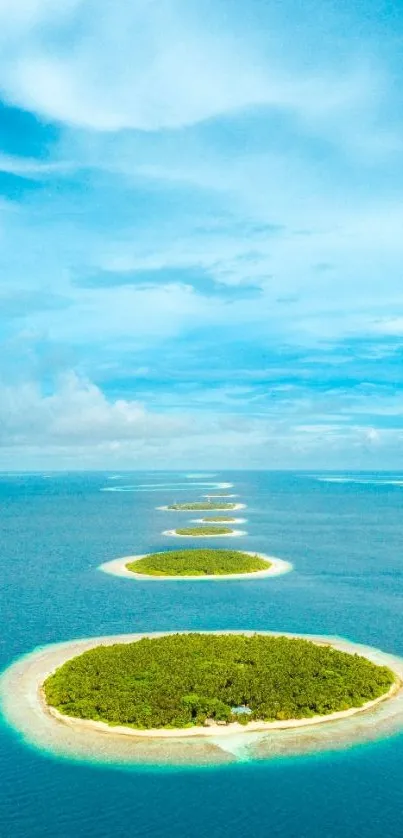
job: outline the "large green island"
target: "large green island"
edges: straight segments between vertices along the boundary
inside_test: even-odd
[[[248,574],[261,571],[268,571],[271,565],[269,561],[257,555],[234,550],[214,549],[201,548],[203,549],[193,549],[175,550],[147,555],[126,564],[127,570],[137,574],[164,577],[183,577],[222,576],[236,574]]]
[[[391,694],[397,684],[396,675],[386,666],[377,664],[360,655],[338,650],[331,645],[300,638],[260,634],[179,633],[140,639],[134,642],[98,645],[66,661],[43,682],[43,697],[49,710],[77,720],[89,720],[96,724],[105,723],[112,728],[119,726],[156,734],[164,729],[182,731],[208,727],[240,723],[252,729],[266,724],[275,727],[311,722],[369,707]]]

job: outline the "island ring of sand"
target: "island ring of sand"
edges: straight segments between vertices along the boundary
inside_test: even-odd
[[[246,504],[238,503],[231,504],[231,509],[223,509],[219,507],[215,507],[211,506],[204,509],[199,509],[185,508],[175,509],[168,505],[156,507],[157,510],[162,511],[168,511],[173,513],[182,512],[190,513],[201,512],[207,512],[205,513],[215,512],[222,513],[222,514],[235,512],[235,511],[246,508]],[[216,502],[219,503],[219,499],[216,499]]]
[[[195,538],[199,539],[220,538],[226,538],[246,536],[248,532],[240,530],[232,530],[227,533],[218,533],[206,535],[202,533],[192,534],[186,534],[180,533],[174,529],[169,530],[162,531],[162,535],[180,538]]]
[[[152,555],[150,553],[119,558],[102,564],[97,568],[102,572],[121,577],[128,578],[134,580],[144,580],[156,582],[165,581],[219,581],[261,579],[267,577],[272,577],[282,575],[289,572],[294,568],[291,563],[281,559],[260,553],[248,551],[241,551],[248,555],[262,559],[270,564],[267,570],[259,570],[232,574],[192,576],[191,575],[181,576],[153,575],[137,573],[128,569],[127,564],[134,562]],[[164,552],[168,553],[171,551],[161,551],[160,555]]]
[[[234,723],[228,725],[178,730],[161,730],[139,731],[122,726],[112,727],[104,723],[68,717],[48,707],[45,701],[42,686],[47,677],[67,661],[96,646],[135,642],[144,637],[154,638],[180,632],[167,632],[144,634],[130,634],[82,639],[40,647],[12,664],[0,677],[0,703],[5,720],[27,743],[43,751],[71,760],[113,764],[206,765],[251,761],[345,748],[393,735],[403,729],[403,659],[341,638],[259,631],[261,635],[300,637],[321,644],[331,645],[341,651],[364,656],[374,663],[388,666],[395,673],[396,681],[387,694],[361,707],[325,716],[279,722],[253,723],[246,726]],[[251,635],[256,632],[239,630],[214,632],[218,634],[238,634]]]

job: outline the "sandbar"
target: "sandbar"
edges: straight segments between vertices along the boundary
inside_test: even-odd
[[[101,564],[98,569],[103,572],[113,575],[136,580],[144,580],[156,582],[161,581],[221,581],[261,579],[267,577],[279,576],[289,572],[293,569],[292,564],[284,560],[264,554],[250,551],[241,551],[252,556],[257,556],[270,564],[267,570],[253,571],[244,573],[216,575],[207,574],[202,576],[160,576],[136,573],[127,569],[127,564],[140,560],[151,554],[151,553],[120,558]]]
[[[68,660],[96,646],[133,642],[145,637],[158,637],[179,632],[166,632],[121,635],[81,639],[41,647],[13,663],[2,675],[0,681],[0,700],[5,719],[29,743],[43,750],[69,758],[111,763],[193,764],[198,765],[253,760],[342,748],[394,734],[403,728],[403,659],[344,639],[258,630],[258,633],[275,636],[302,637],[317,643],[331,645],[342,651],[363,655],[373,662],[390,667],[396,675],[396,682],[387,694],[358,708],[308,719],[289,720],[280,722],[254,722],[244,726],[237,723],[179,730],[139,730],[65,716],[45,704],[42,686],[47,677]],[[255,632],[238,630],[215,633],[251,635]]]

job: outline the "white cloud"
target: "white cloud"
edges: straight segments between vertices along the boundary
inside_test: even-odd
[[[76,167],[74,164],[65,163],[56,161],[50,162],[39,161],[35,158],[31,159],[26,157],[19,157],[0,153],[0,172],[12,174],[19,176],[28,176],[33,179],[42,177],[45,175],[59,173],[66,173]]]
[[[44,115],[67,123],[105,130],[116,130],[126,127],[149,129],[188,124],[230,109],[264,99],[263,81],[254,70],[243,66],[244,73],[237,73],[238,85],[233,84],[235,66],[226,56],[227,47],[225,37],[220,41],[210,37],[205,41],[202,29],[186,23],[186,5],[182,2],[133,2],[124,6],[99,0],[96,4],[80,2],[70,3],[68,11],[77,11],[75,19],[65,14],[66,38],[72,38],[70,47],[58,49],[63,22],[55,14],[55,4],[28,3],[25,13],[3,9],[2,32],[7,45],[2,75],[5,92],[15,101]],[[72,37],[70,28],[74,24],[78,27]]]
[[[403,336],[403,316],[388,316],[390,317],[379,318],[375,319],[372,324],[372,328],[373,332],[385,335],[398,336]]]
[[[46,448],[54,444],[72,446],[87,445],[91,447],[101,443],[108,445],[127,440],[148,440],[172,437],[189,429],[185,420],[147,411],[139,401],[120,399],[110,402],[98,387],[89,381],[81,380],[73,373],[63,377],[57,390],[48,395],[43,393],[37,385],[29,384],[0,388],[0,411],[1,445],[5,447],[37,444]]]
[[[10,3],[10,0],[0,0],[0,20],[3,28],[10,33],[21,28],[25,31],[29,31],[33,27],[39,27],[52,22],[56,24],[57,20],[61,21],[83,1],[81,0],[64,0],[62,6],[58,0],[18,0],[18,3]]]
[[[354,142],[356,134],[368,145],[372,133],[363,129],[363,113],[377,106],[384,86],[378,68],[365,58],[344,52],[333,66],[321,53],[320,66],[311,70],[300,50],[284,51],[282,42],[298,36],[298,28],[287,15],[280,21],[267,11],[259,23],[267,32],[264,42],[260,37],[258,16],[257,31],[253,34],[242,27],[242,18],[223,20],[210,2],[207,16],[203,14],[203,8],[186,0],[134,0],[130,3],[111,3],[107,0],[72,0],[61,5],[51,0],[40,2],[26,0],[23,4],[3,4],[0,8],[0,37],[2,44],[1,78],[5,96],[18,105],[67,124],[105,131],[115,131],[125,128],[148,130],[183,127],[238,109],[261,105],[284,108],[306,124],[316,124],[330,136]],[[345,128],[340,129],[340,117]]]
[[[266,415],[240,415],[208,411],[200,413],[178,411],[166,413],[151,411],[136,399],[108,399],[98,386],[71,373],[63,377],[54,391],[46,393],[33,383],[19,386],[2,387],[0,393],[0,467],[28,468],[115,467],[132,468],[137,466],[174,468],[193,463],[197,466],[208,463],[217,467],[300,468],[377,468],[380,462],[395,468],[402,459],[402,429],[378,429],[370,425],[320,422],[315,416],[314,405],[300,397],[300,410],[287,403]],[[301,424],[301,415],[307,420]]]
[[[373,444],[378,443],[381,439],[381,433],[377,430],[373,428],[372,428],[365,429],[364,434],[365,439],[368,443]]]
[[[169,395],[162,380],[148,400],[157,406],[155,413],[134,398],[109,400],[94,384],[70,376],[48,395],[32,384],[0,390],[3,456],[20,451],[31,457],[104,465],[105,457],[121,458],[123,463],[154,462],[195,465],[208,455],[212,464],[301,465],[322,464],[345,466],[392,462],[400,440],[397,429],[378,428],[378,418],[399,416],[399,404],[392,396],[344,393],[341,376],[365,376],[367,367],[355,337],[390,338],[391,352],[403,330],[401,270],[403,213],[397,198],[400,189],[398,168],[382,164],[400,143],[391,123],[385,132],[379,100],[387,113],[389,84],[386,70],[352,38],[328,51],[313,22],[295,39],[294,19],[279,18],[260,32],[229,15],[226,0],[134,0],[125,4],[101,0],[22,0],[13,4],[0,0],[0,77],[6,100],[70,126],[45,160],[0,155],[0,171],[30,179],[2,208],[2,282],[9,305],[3,313],[15,358],[24,333],[38,335],[38,358],[26,365],[35,375],[46,369],[48,345],[70,348],[58,369],[75,366],[107,380],[130,378],[136,368],[155,364],[155,379],[160,372],[157,350],[166,348],[179,363]],[[287,346],[281,377],[307,378],[307,386],[286,398],[278,390],[269,405],[257,379],[269,382],[275,368],[241,371],[249,347],[261,359]],[[321,369],[332,364],[335,392],[317,393],[308,359],[287,361],[287,351],[294,345],[312,347],[344,338],[348,338],[331,360],[317,353]],[[159,276],[146,287],[96,285],[97,271],[138,272],[171,269],[169,281]],[[189,369],[197,358],[207,357],[212,387],[190,392],[194,416],[180,414],[188,405]],[[230,287],[256,285],[263,290],[256,298],[217,295],[211,279]],[[67,308],[49,307],[56,292],[63,295]],[[257,0],[254,14],[260,9],[271,21],[272,7]],[[222,339],[227,371],[215,363]],[[183,280],[187,268],[196,275],[195,286]],[[182,269],[181,281],[172,280],[174,268]],[[249,416],[231,415],[243,405]],[[380,375],[395,375],[384,363]],[[241,384],[251,372],[251,390]],[[253,105],[273,106],[257,113]],[[307,52],[316,39],[314,59]],[[374,346],[372,356],[387,351]],[[2,363],[10,362],[5,348]]]
[[[87,165],[84,196],[61,189],[59,193],[30,195],[28,208],[19,221],[12,218],[3,240],[10,242],[6,278],[66,290],[69,276],[99,269],[130,270],[200,266],[227,285],[255,283],[265,288],[261,298],[231,305],[232,322],[250,324],[294,342],[311,343],[344,335],[401,333],[400,317],[380,319],[380,299],[387,315],[402,303],[400,271],[402,212],[396,200],[350,187],[348,170],[338,182],[338,173],[292,148],[270,150],[270,145],[249,149],[247,141],[237,155],[226,157],[226,148],[199,137],[161,132],[162,145],[155,150],[155,138],[113,133],[111,138],[72,130],[58,151],[60,158],[45,163],[4,156],[0,160],[0,170],[37,179],[67,172],[76,152],[77,167]],[[284,108],[284,121],[295,118],[342,144],[350,143],[352,124],[367,144],[371,119],[385,80],[364,56],[327,60],[322,48],[315,71],[304,68],[300,44],[292,55],[283,49],[280,57],[276,36],[285,22],[277,21],[259,38],[249,28],[240,44],[232,19],[223,33],[210,7],[206,21],[195,3],[167,0],[126,4],[70,0],[61,11],[54,0],[27,0],[17,4],[0,3],[0,41],[5,40],[0,69],[6,95],[18,104],[70,124],[103,129],[177,127],[260,102]],[[213,306],[189,288],[172,285],[151,292],[125,288],[84,292],[67,288],[75,307],[70,322],[62,314],[36,315],[33,326],[55,339],[146,337],[154,339],[180,333],[188,325],[228,323],[228,307],[216,300]],[[204,198],[206,204],[199,213],[192,201],[170,215],[173,187]],[[122,229],[98,220],[98,210],[112,194],[121,214]],[[146,226],[137,223],[148,198],[135,195],[138,179],[149,184],[156,209]],[[284,231],[277,235],[254,233],[248,222],[284,225]],[[88,169],[113,175],[93,191]],[[222,211],[228,229],[207,227]],[[312,267],[319,262],[332,262],[333,270],[316,274]],[[294,295],[289,305],[276,299]],[[119,188],[124,182],[122,201],[118,203]],[[294,28],[289,22],[288,42]],[[132,187],[133,203],[126,196]]]
[[[36,315],[29,314],[29,322],[48,335],[51,340],[79,343],[129,340],[132,345],[145,346],[152,344],[157,345],[169,337],[179,334],[183,329],[203,323],[224,319],[223,306],[214,306],[194,292],[192,288],[174,283],[158,287],[142,288],[126,286],[95,291],[74,291],[75,302],[73,318],[66,318],[64,311],[53,311],[51,320],[45,310]]]

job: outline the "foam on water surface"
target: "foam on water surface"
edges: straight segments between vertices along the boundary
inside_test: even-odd
[[[189,491],[189,483],[173,482],[169,483],[137,484],[131,484],[120,486],[109,487],[111,486],[102,487],[99,491],[106,492],[156,492],[168,490],[177,491]],[[216,490],[232,488],[233,484],[221,482],[194,482],[190,486],[200,488]],[[232,497],[234,495],[227,495]]]

